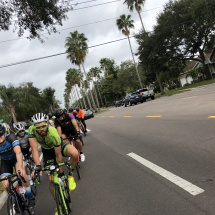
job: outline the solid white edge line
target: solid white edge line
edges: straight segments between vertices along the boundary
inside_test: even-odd
[[[204,192],[204,190],[191,183],[176,175],[166,170],[151,162],[132,152],[133,153],[126,154],[129,156],[140,163],[152,170],[160,175],[173,183],[191,194],[192,195],[194,196]]]

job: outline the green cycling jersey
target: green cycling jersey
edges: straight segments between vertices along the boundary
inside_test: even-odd
[[[52,149],[52,148],[61,146],[61,141],[62,141],[56,129],[57,128],[51,127],[49,126],[47,130],[47,134],[44,140],[40,134],[38,134],[34,125],[33,125],[29,127],[29,133],[28,138],[36,138],[38,142],[41,146],[42,148],[47,149]]]

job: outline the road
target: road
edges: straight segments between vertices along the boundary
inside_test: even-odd
[[[198,215],[215,214],[215,188],[214,184],[215,176],[215,116],[215,84],[205,87],[168,97],[164,97],[153,101],[150,100],[142,104],[126,108],[122,107],[103,112],[93,119],[87,120],[87,125],[90,130],[84,140],[85,144],[84,149],[86,160],[81,166],[82,179],[78,180],[76,175],[77,188],[71,194],[73,202],[73,215],[132,215]],[[37,204],[35,208],[35,214],[54,214],[54,202],[49,192],[45,175],[38,189]],[[6,214],[5,206],[0,214]]]

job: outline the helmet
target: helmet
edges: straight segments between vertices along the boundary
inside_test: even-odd
[[[79,111],[81,109],[78,107],[76,107],[76,111]]]
[[[69,108],[69,112],[72,113],[73,112],[73,108]]]
[[[67,112],[67,110],[68,109],[64,108],[64,112]]]
[[[48,113],[49,120],[51,117],[52,119],[52,113]]]
[[[57,109],[55,112],[56,119],[57,117],[58,119],[61,115],[62,117],[62,114],[65,112],[61,109]]]
[[[34,124],[47,121],[49,120],[49,118],[46,114],[40,113],[38,113],[34,115],[31,119],[32,119],[32,123]]]
[[[6,131],[5,127],[2,125],[4,124],[0,124],[0,134],[7,132]]]
[[[15,126],[15,130],[18,132],[24,130],[25,130],[25,128],[24,124],[20,123],[19,123]]]

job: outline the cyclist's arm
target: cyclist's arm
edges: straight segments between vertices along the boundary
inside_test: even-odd
[[[58,133],[61,138],[62,135],[62,131],[60,126],[59,126],[56,128]]]
[[[30,139],[29,137],[29,142],[32,150],[32,154],[34,161],[36,165],[40,165],[39,155],[38,148],[38,143],[35,137],[31,137]]]
[[[71,119],[71,121],[73,125],[77,132],[78,131],[79,133],[79,128],[75,118],[73,114],[70,113],[69,115]]]
[[[63,163],[63,159],[61,151],[61,146],[57,147],[54,147],[56,157],[57,161],[57,163]],[[63,171],[63,166],[59,167],[60,172],[59,170],[59,172],[62,173]]]
[[[16,154],[16,158],[18,163],[17,166],[18,166],[17,169],[21,171],[21,176],[25,177],[25,172],[23,168],[23,159],[21,149],[22,148],[18,145],[16,145],[13,149]]]

